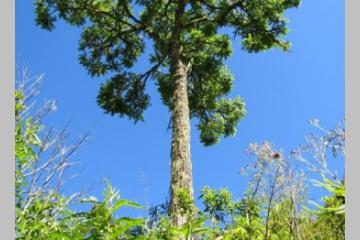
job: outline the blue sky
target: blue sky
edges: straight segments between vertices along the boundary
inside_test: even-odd
[[[235,197],[240,197],[246,186],[246,179],[238,175],[239,169],[250,160],[244,152],[249,143],[269,140],[285,150],[289,150],[304,142],[304,137],[314,130],[307,122],[310,118],[318,118],[324,127],[331,128],[344,117],[344,2],[336,0],[303,0],[301,8],[288,11],[286,15],[290,20],[289,26],[291,30],[287,37],[294,45],[288,54],[275,49],[258,55],[243,52],[238,41],[233,42],[234,53],[226,62],[235,76],[234,88],[230,97],[240,95],[246,103],[247,116],[238,126],[238,131],[236,137],[224,139],[217,145],[210,147],[202,147],[195,127],[196,121],[192,121],[191,147],[193,166],[194,189],[197,194],[204,185],[216,188],[227,187],[232,191]],[[163,203],[168,193],[170,162],[170,145],[171,131],[166,130],[170,116],[168,110],[162,105],[153,80],[148,87],[151,97],[151,106],[145,113],[145,121],[135,125],[130,121],[107,115],[96,105],[96,97],[100,85],[105,79],[91,79],[78,61],[77,43],[79,39],[80,30],[59,22],[54,32],[47,32],[35,26],[34,19],[34,9],[32,1],[17,1],[16,2],[16,61],[17,65],[26,64],[34,74],[45,73],[46,77],[41,91],[40,100],[55,98],[59,110],[47,117],[45,123],[61,128],[71,119],[70,131],[73,137],[88,130],[93,129],[91,141],[78,151],[75,160],[80,161],[84,169],[82,175],[72,180],[66,187],[66,191],[74,191],[107,177],[120,191],[122,196],[142,203],[147,199],[151,204]],[[148,64],[143,57],[136,68],[145,71]],[[341,169],[341,164],[334,165]],[[102,189],[98,188],[94,194]]]

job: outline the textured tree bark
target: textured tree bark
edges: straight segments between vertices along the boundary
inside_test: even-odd
[[[171,75],[175,85],[175,88],[173,98],[172,123],[171,163],[170,203],[169,212],[172,222],[176,226],[182,226],[186,221],[186,217],[182,215],[182,210],[179,205],[180,200],[181,200],[177,194],[180,190],[186,190],[190,198],[193,199],[192,172],[192,165],[190,155],[190,122],[188,96],[187,88],[188,68],[181,60],[181,49],[180,37],[182,24],[181,19],[185,9],[185,1],[180,0],[178,3],[178,7],[175,18],[175,26],[172,33],[171,52]]]

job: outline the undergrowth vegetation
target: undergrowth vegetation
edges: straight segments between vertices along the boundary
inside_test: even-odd
[[[69,196],[63,193],[62,188],[65,183],[65,171],[73,166],[72,155],[89,138],[87,133],[73,144],[67,144],[67,129],[59,131],[42,125],[41,120],[47,113],[56,109],[53,101],[46,102],[42,107],[35,110],[32,103],[37,93],[37,84],[41,77],[26,78],[17,85],[15,110],[16,118],[16,129],[15,133],[16,147],[16,239],[99,239],[104,240],[127,239],[161,240],[184,239],[242,240],[281,240],[285,239],[308,240],[339,240],[345,238],[345,183],[329,166],[329,161],[344,161],[344,152],[345,132],[343,123],[339,123],[333,130],[322,129],[316,119],[309,122],[322,133],[306,137],[306,142],[288,154],[275,148],[272,142],[252,143],[247,150],[250,161],[239,173],[247,175],[249,180],[248,187],[243,196],[233,196],[229,190],[204,187],[198,196],[202,204],[196,208],[192,199],[186,189],[181,189],[177,192],[183,214],[186,218],[186,223],[180,227],[173,226],[168,215],[168,207],[166,203],[150,207],[146,216],[138,218],[117,215],[116,212],[123,207],[143,208],[143,206],[119,196],[119,192],[107,180],[103,194],[103,198],[99,200],[85,192],[76,192]],[[315,201],[310,202],[309,189],[319,187],[328,190],[328,195]],[[86,204],[90,210],[75,211],[72,204]],[[321,181],[308,177],[313,171]]]

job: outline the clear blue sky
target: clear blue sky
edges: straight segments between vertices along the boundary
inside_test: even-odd
[[[234,88],[230,96],[240,95],[246,102],[247,116],[238,126],[238,133],[234,138],[223,139],[217,146],[203,147],[199,141],[198,134],[192,122],[191,146],[193,165],[194,188],[197,194],[204,185],[216,188],[228,187],[238,198],[246,187],[246,180],[236,173],[250,159],[243,153],[249,142],[268,140],[287,151],[304,142],[304,137],[313,130],[307,122],[312,117],[318,118],[324,127],[331,128],[344,117],[344,1],[334,0],[303,0],[301,7],[287,12],[291,31],[287,37],[294,45],[288,54],[275,49],[266,53],[249,54],[241,50],[239,42],[233,42],[234,54],[227,62],[235,77]],[[40,100],[52,98],[57,100],[58,111],[47,118],[45,123],[61,127],[71,120],[70,130],[73,137],[94,127],[91,142],[81,148],[75,158],[86,167],[82,175],[71,181],[66,187],[67,191],[76,190],[106,177],[119,189],[123,197],[144,203],[145,197],[142,176],[146,176],[147,198],[150,203],[154,204],[163,202],[168,193],[170,162],[170,143],[171,131],[166,130],[169,119],[168,110],[162,104],[152,81],[148,88],[151,95],[152,106],[145,113],[146,121],[135,125],[126,119],[105,115],[96,103],[97,92],[104,79],[91,79],[78,62],[77,43],[79,39],[80,30],[58,22],[56,29],[51,33],[34,26],[34,9],[32,1],[22,1],[16,0],[16,54],[17,64],[26,64],[34,74],[45,73],[46,77],[40,96]],[[143,57],[137,69],[145,70],[148,65]]]

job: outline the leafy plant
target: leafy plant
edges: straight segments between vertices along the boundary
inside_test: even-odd
[[[71,239],[131,239],[132,235],[129,231],[135,227],[144,225],[144,219],[134,219],[126,217],[117,218],[113,215],[118,209],[126,206],[140,208],[141,206],[131,201],[119,198],[119,193],[112,188],[108,182],[104,194],[104,199],[98,202],[94,197],[83,198],[82,203],[90,203],[92,207],[91,211],[75,212],[71,209],[71,204],[82,196],[84,192],[77,192],[70,196],[65,196],[60,189],[64,181],[64,172],[71,164],[70,157],[86,139],[87,135],[74,145],[64,146],[64,140],[65,130],[58,133],[51,129],[42,135],[44,128],[41,124],[41,118],[48,112],[54,109],[52,100],[38,109],[31,109],[31,106],[35,106],[32,101],[37,92],[38,83],[42,80],[42,76],[29,77],[27,70],[24,70],[23,80],[19,80],[15,94],[15,119],[16,123],[15,134],[15,154],[16,170],[15,174],[16,218],[16,239],[37,239],[41,240],[58,239],[64,240]]]

